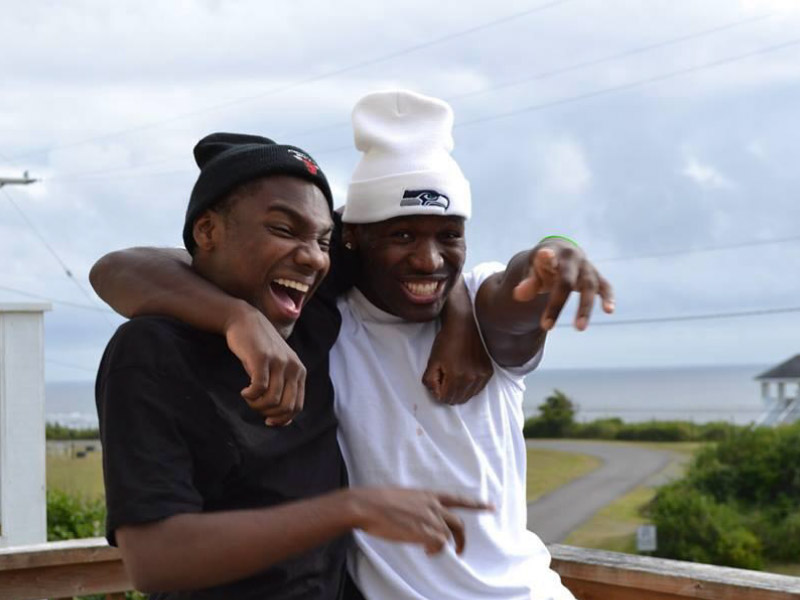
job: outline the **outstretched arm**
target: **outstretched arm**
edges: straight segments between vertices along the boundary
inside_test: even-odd
[[[189,255],[185,250],[161,248],[134,248],[107,254],[94,265],[90,273],[90,281],[97,294],[115,310],[124,316],[161,315],[174,317],[196,328],[225,336],[230,349],[241,361],[250,378],[250,385],[242,390],[242,396],[262,414],[270,425],[286,424],[302,409],[305,368],[297,356],[263,314],[244,301],[228,295],[193,271]]]
[[[353,488],[310,499],[285,504],[271,508],[211,513],[189,513],[146,524],[124,526],[117,529],[117,540],[127,568],[135,587],[143,591],[187,590],[211,587],[251,576],[276,563],[325,543],[355,528],[388,540],[421,544],[430,554],[440,552],[451,536],[458,552],[462,552],[465,542],[463,522],[450,508],[484,509],[491,508],[485,503],[453,495],[399,488]]]
[[[505,271],[489,277],[479,289],[476,300],[476,313],[487,345],[494,359],[503,366],[519,366],[534,357],[543,346],[547,332],[553,328],[570,294],[574,291],[581,295],[574,324],[579,331],[587,328],[596,295],[600,295],[604,312],[611,313],[615,308],[612,288],[577,246],[562,239],[547,238],[532,249],[519,253],[510,261]]]

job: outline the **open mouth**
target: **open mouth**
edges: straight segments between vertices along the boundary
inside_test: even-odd
[[[270,284],[270,288],[280,307],[290,317],[296,318],[300,313],[306,296],[310,288],[308,284],[284,278],[279,278],[274,280]]]
[[[444,286],[444,280],[424,280],[420,281],[407,281],[403,282],[403,287],[409,297],[413,302],[424,303],[434,302],[439,297],[440,293]]]

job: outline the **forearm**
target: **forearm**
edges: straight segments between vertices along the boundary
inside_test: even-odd
[[[159,315],[171,316],[200,329],[222,334],[233,315],[249,309],[243,301],[229,296],[192,270],[188,253],[177,249],[133,248],[108,254],[101,258],[93,267],[90,274],[90,280],[97,294],[115,310],[124,316]]]
[[[403,488],[350,488],[314,498],[263,509],[179,515],[156,523],[118,528],[117,538],[127,569],[136,588],[144,590],[169,591],[205,588],[246,578],[284,560],[334,539],[355,528],[393,542],[420,543],[428,553],[440,552],[451,535],[458,553],[462,552],[465,541],[463,521],[449,510],[453,508],[485,510],[491,507],[483,501],[450,494]]]
[[[206,588],[249,577],[277,563],[314,548],[346,533],[356,525],[356,515],[351,497],[346,490],[323,496],[264,509],[203,513],[183,514],[150,524],[123,527],[118,530],[117,536],[126,566],[136,588],[145,591],[168,591]]]
[[[449,294],[447,300],[441,313],[442,328],[455,333],[467,329],[469,325],[475,325],[473,307],[463,276],[459,277]]]
[[[462,277],[459,278],[449,295],[441,315],[441,328],[436,336],[422,381],[436,399],[448,404],[459,404],[465,402],[482,390],[493,374],[493,366],[485,348],[475,320],[472,300]]]

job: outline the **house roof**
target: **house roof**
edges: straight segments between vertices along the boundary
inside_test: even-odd
[[[777,379],[800,379],[800,354],[793,357],[755,377],[756,380]]]

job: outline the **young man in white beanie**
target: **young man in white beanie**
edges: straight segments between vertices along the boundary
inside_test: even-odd
[[[433,558],[408,545],[386,543],[373,536],[358,533],[347,565],[356,584],[366,598],[550,600],[572,597],[549,567],[550,557],[540,538],[526,528],[525,478],[526,454],[522,430],[523,377],[538,365],[546,335],[571,289],[582,290],[577,326],[584,329],[595,295],[600,293],[607,311],[613,310],[611,289],[574,244],[554,237],[513,258],[507,267],[497,263],[481,265],[463,275],[486,346],[495,363],[495,373],[486,387],[466,404],[451,408],[432,401],[416,377],[436,334],[438,317],[465,261],[464,223],[471,213],[470,186],[451,156],[453,113],[447,103],[409,92],[385,92],[367,95],[353,109],[355,143],[363,155],[352,176],[343,217],[345,246],[359,257],[360,275],[355,287],[337,302],[344,321],[330,360],[340,426],[339,439],[352,485],[435,485],[443,489],[473,493],[496,506],[493,514],[463,515],[469,540],[462,556],[448,550]]]
[[[460,276],[465,258],[464,224],[471,211],[470,187],[451,155],[453,114],[447,103],[409,92],[384,92],[365,96],[353,111],[356,145],[364,154],[353,175],[343,217],[345,246],[358,265],[357,286],[337,301],[343,324],[331,354],[331,377],[334,385],[340,444],[352,485],[429,487],[476,496],[494,505],[493,513],[462,514],[468,543],[460,556],[447,547],[435,557],[407,544],[385,543],[373,536],[357,534],[348,567],[358,589],[369,600],[393,599],[558,600],[573,598],[549,567],[550,557],[540,538],[526,529],[525,474],[522,403],[523,377],[538,365],[547,331],[552,328],[571,291],[581,293],[575,326],[584,330],[596,295],[602,296],[604,311],[614,310],[611,289],[578,247],[562,238],[548,238],[503,264],[482,265],[463,275],[484,342],[494,362],[494,374],[484,389],[464,405],[448,406],[436,401],[420,379],[439,327],[440,314]],[[239,356],[267,352],[253,336]],[[182,289],[192,288],[184,277]],[[220,322],[218,313],[208,321]]]

